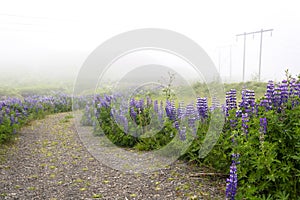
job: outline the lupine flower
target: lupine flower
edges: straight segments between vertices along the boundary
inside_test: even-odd
[[[158,112],[158,101],[156,99],[154,102],[154,108],[153,108],[156,113],[158,114],[159,110]]]
[[[185,115],[185,111],[184,104],[185,103],[181,102],[180,101],[179,106],[177,110],[177,119],[179,120],[183,119],[184,115]]]
[[[144,108],[144,99],[140,99],[136,104],[136,106],[141,113]]]
[[[130,101],[129,105],[131,106],[129,107],[135,107],[136,105],[135,99],[133,97]]]
[[[299,104],[299,101],[294,98],[296,97],[300,97],[300,83],[297,83],[295,78],[294,78],[290,81],[289,86],[290,90],[289,91],[289,95],[292,99],[292,107],[294,107],[294,106]]]
[[[232,89],[228,92],[226,92],[226,107],[229,109],[227,110],[235,109],[237,108],[236,97],[236,90],[234,89]]]
[[[171,121],[175,121],[176,119],[176,108],[173,101],[172,103],[168,101],[166,103],[166,108],[165,108],[167,116]]]
[[[164,109],[163,105],[163,101],[161,99],[160,104],[160,109],[161,111],[164,110],[163,107]]]
[[[265,98],[266,99],[262,99],[260,102],[260,106],[265,107],[265,108],[267,111],[272,109],[272,100],[269,100]]]
[[[127,133],[128,133],[128,121],[126,117],[127,116],[121,115],[120,116],[120,122],[124,129],[124,132]]]
[[[210,109],[211,111],[215,110],[215,109],[220,107],[220,103],[216,96],[213,96],[212,99],[212,105]]]
[[[279,87],[275,87],[273,94],[273,105],[276,107],[280,107],[282,102],[281,95],[281,89]]]
[[[248,113],[243,113],[242,116],[242,129],[246,135],[247,137],[248,133],[248,128],[249,128],[247,123],[249,122],[249,118]]]
[[[236,164],[238,164],[237,160],[239,156],[238,154],[233,154],[232,157],[232,163],[230,167],[230,173],[229,178],[226,179],[226,198],[231,199],[229,200],[234,200],[237,190],[237,185],[238,179],[237,172],[237,168]]]
[[[134,120],[135,124],[137,119],[137,114],[133,107],[130,107],[130,114],[131,118]]]
[[[188,106],[187,104],[186,111],[186,115],[188,118],[188,125],[191,130],[192,128],[192,132],[195,137],[197,132],[196,127],[196,123],[195,125],[197,118],[197,113],[194,108],[193,104],[189,104]]]
[[[237,125],[237,120],[235,119],[230,119],[230,127],[234,129]]]
[[[171,103],[172,102],[166,101],[166,105],[165,109],[167,117],[170,119],[171,119],[171,115],[172,111],[171,112],[172,108]]]
[[[260,118],[260,122],[261,132],[265,134],[266,134],[267,130],[267,119],[265,118]]]
[[[295,96],[296,87],[295,89],[296,83],[296,79],[294,78],[292,78],[288,84],[289,92],[289,96],[293,96],[291,97]]]
[[[11,114],[10,116],[11,126],[14,124],[15,124],[15,120],[14,115]]]
[[[243,91],[242,89],[242,100],[239,105],[240,108],[245,112],[249,114],[253,113],[255,110],[255,94],[253,90],[248,90],[244,89]]]
[[[266,134],[267,130],[267,119],[265,118],[260,118],[260,138],[259,138],[261,146],[259,147],[264,148],[264,135]]]
[[[10,108],[8,106],[5,110],[7,115],[9,115],[10,111]]]
[[[207,118],[208,116],[208,108],[207,99],[205,98],[197,98],[197,102],[196,105],[198,112],[199,116],[202,120]]]
[[[108,97],[106,99],[100,98],[101,107],[103,107],[108,108],[109,106],[109,101],[107,101]]]
[[[237,110],[236,112],[236,116],[237,118],[242,117],[242,111],[241,110]]]
[[[176,116],[177,112],[176,114],[176,108],[174,102],[172,102],[171,107],[171,120],[175,121],[176,120]]]
[[[179,122],[177,120],[174,122],[174,126],[179,132]]]
[[[152,104],[152,100],[148,95],[147,97],[147,107],[150,107]]]
[[[158,118],[160,123],[163,123],[164,114],[163,103],[161,100],[160,104],[160,108],[158,112]]]
[[[273,98],[274,86],[274,84],[272,80],[270,80],[269,82],[268,80],[267,89],[267,90],[265,94],[265,97],[271,99]]]
[[[182,141],[186,139],[186,127],[184,126],[180,128],[179,131],[179,136]]]
[[[282,103],[286,103],[288,100],[289,95],[288,88],[287,80],[283,80],[281,84],[280,83],[279,87],[281,91],[281,101]]]
[[[240,104],[239,102],[239,107],[242,109],[247,109],[249,107],[249,103],[248,103],[246,94],[246,90],[243,89],[242,92],[242,98]]]
[[[299,98],[300,96],[300,83],[295,83],[295,92],[294,92],[296,96],[297,94]]]
[[[113,96],[105,94],[104,96],[105,100],[108,104],[110,104],[113,98]]]

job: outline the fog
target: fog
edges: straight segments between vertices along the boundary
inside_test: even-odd
[[[300,59],[299,55],[300,49],[300,14],[296,5],[296,1],[286,1],[282,4],[271,1],[246,1],[242,3],[234,1],[212,1],[206,3],[197,1],[182,2],[176,1],[158,1],[154,0],[146,3],[135,0],[127,3],[113,0],[105,2],[91,1],[63,1],[48,1],[44,2],[34,1],[16,1],[2,2],[0,9],[0,85],[52,83],[61,82],[73,83],[76,79],[77,74],[83,64],[93,50],[103,42],[120,33],[139,28],[160,28],[172,30],[183,34],[195,41],[205,50],[214,62],[224,82],[242,81],[243,46],[243,37],[235,38],[235,34],[273,28],[272,36],[268,33],[264,33],[263,38],[262,63],[262,82],[271,79],[279,80],[284,77],[284,70],[288,68],[292,74],[300,74]],[[252,80],[257,79],[260,35],[247,36],[246,51],[246,80]],[[231,46],[232,72],[230,77],[230,47]],[[113,73],[109,76],[113,79],[118,75]],[[137,77],[142,77],[142,74],[137,74]],[[193,76],[183,75],[189,78]]]

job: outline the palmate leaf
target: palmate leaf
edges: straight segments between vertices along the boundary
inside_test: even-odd
[[[290,198],[289,199],[290,194],[285,191],[278,191],[275,195],[276,198],[282,200],[289,200]]]
[[[290,156],[291,158],[297,161],[300,161],[300,153],[295,154],[297,155]]]

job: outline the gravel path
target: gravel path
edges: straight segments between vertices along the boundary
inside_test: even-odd
[[[4,162],[0,163],[0,199],[22,199],[26,200],[35,199],[55,199],[59,200],[64,199],[116,199],[224,199],[224,178],[220,179],[204,176],[194,178],[189,175],[202,171],[196,168],[179,161],[177,161],[165,169],[146,174],[136,173],[132,174],[126,173],[112,169],[104,165],[93,157],[84,147],[78,136],[74,126],[74,118],[69,119],[70,113],[60,113],[62,114],[51,115],[42,120],[38,120],[25,127],[19,132],[19,136],[16,143],[10,147],[6,153]]]

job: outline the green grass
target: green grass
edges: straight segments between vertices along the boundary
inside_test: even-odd
[[[68,94],[72,94],[73,84],[71,81],[67,81],[58,83],[50,82],[41,82],[37,84],[33,84],[32,82],[27,82],[23,84],[18,83],[14,84],[1,84],[0,89],[0,96],[6,96],[22,98],[24,96],[34,94],[40,95],[45,94],[50,94],[54,91],[60,91]],[[178,102],[183,101],[186,103],[196,102],[196,97],[208,97],[208,102],[210,102],[211,91],[208,90],[208,86],[204,83],[194,83],[191,88],[186,86],[182,87],[173,87],[171,88],[176,94],[175,102],[178,104]],[[224,83],[224,92],[228,91],[231,89],[237,89],[237,99],[240,100],[241,96],[241,92],[243,88],[254,90],[256,95],[257,99],[263,96],[265,92],[267,83],[263,82],[250,81],[243,83]],[[147,91],[153,99],[165,101],[166,99],[164,93],[160,90],[156,91]],[[100,88],[97,88],[96,92],[101,94],[108,93],[109,86],[104,86]],[[86,94],[94,94],[95,90],[86,92]],[[215,87],[218,88],[214,83],[211,83],[210,87],[213,88]],[[68,117],[64,120],[68,121]]]

